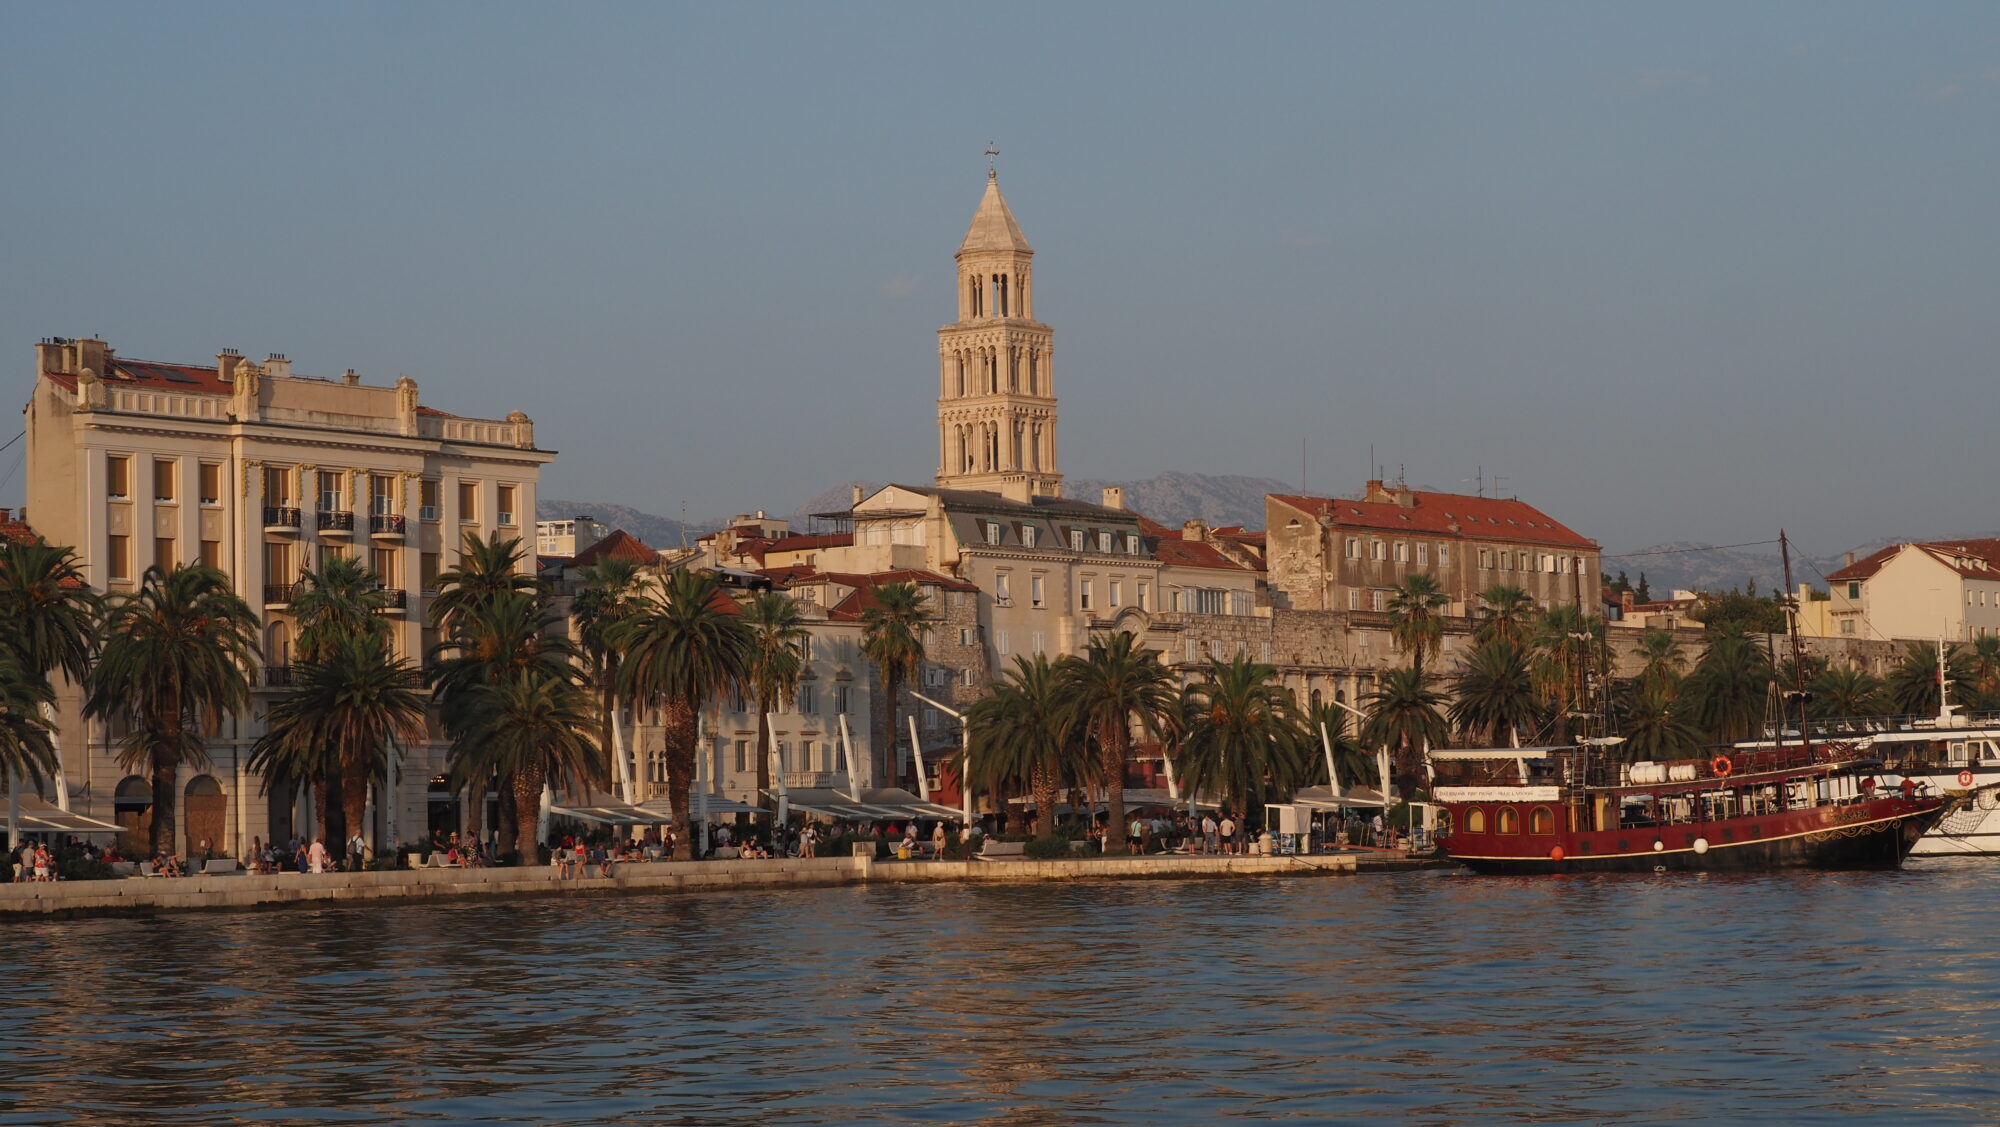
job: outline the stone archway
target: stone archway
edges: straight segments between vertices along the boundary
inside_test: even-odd
[[[152,791],[150,780],[131,774],[117,784],[114,794],[114,819],[121,829],[117,847],[121,854],[131,857],[151,857]]]
[[[207,843],[207,851],[219,854],[225,852],[228,821],[227,798],[219,782],[211,776],[205,774],[194,777],[187,783],[184,793],[183,824],[185,828],[184,856],[194,858],[203,855],[203,842]]]

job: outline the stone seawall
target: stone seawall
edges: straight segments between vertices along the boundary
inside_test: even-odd
[[[1324,874],[1357,872],[1354,854],[1302,857],[1217,857],[1169,856],[1041,861],[879,861],[849,857],[803,859],[630,864],[618,867],[610,878],[557,879],[552,867],[389,871],[354,873],[208,876],[0,885],[0,917],[141,914],[175,910],[246,909],[302,904],[427,901],[582,893],[625,894],[850,884],[949,881],[1015,882]]]

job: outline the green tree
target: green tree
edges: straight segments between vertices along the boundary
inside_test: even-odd
[[[61,753],[54,721],[54,675],[74,684],[83,685],[95,655],[95,642],[102,606],[79,567],[74,551],[44,542],[0,541],[0,758],[40,786],[44,773],[59,774]]]
[[[175,775],[182,763],[206,764],[204,731],[219,727],[223,715],[242,712],[250,696],[249,670],[258,662],[257,620],[253,611],[231,588],[226,576],[214,569],[192,564],[165,571],[156,566],[146,570],[136,591],[109,600],[102,625],[99,660],[88,678],[87,716],[124,719],[131,731],[121,742],[119,762],[126,770],[148,769],[152,784],[152,849],[157,853],[172,853],[175,830]]]
[[[461,615],[506,593],[533,595],[542,594],[543,586],[537,578],[522,571],[525,554],[519,538],[504,538],[497,531],[487,538],[470,532],[465,536],[457,565],[437,577],[437,594],[431,599],[428,612],[432,625],[450,631]]]
[[[1574,739],[1578,720],[1590,710],[1591,673],[1609,668],[1604,619],[1586,613],[1574,604],[1556,604],[1540,617],[1535,634],[1536,657],[1535,664],[1537,686],[1554,714],[1558,742]]]
[[[1856,666],[1842,665],[1828,667],[1810,683],[1809,715],[1814,718],[1829,718],[1867,716],[1877,713],[1881,708],[1882,681]]]
[[[1493,586],[1481,593],[1474,638],[1475,642],[1505,641],[1525,646],[1532,636],[1537,615],[1534,601],[1526,591],[1518,587],[1503,584]]]
[[[1337,779],[1325,778],[1325,752],[1330,747],[1333,759],[1333,768],[1350,788],[1362,784],[1381,786],[1376,761],[1350,734],[1349,715],[1338,705],[1327,700],[1309,707],[1306,714],[1307,739],[1319,752],[1311,759],[1303,782],[1308,786],[1323,780],[1338,789]]]
[[[247,766],[267,778],[289,784],[288,800],[302,781],[313,780],[321,826],[344,825],[348,834],[361,830],[370,785],[387,780],[393,748],[413,744],[425,738],[425,706],[416,669],[394,656],[386,640],[370,630],[324,639],[297,665],[292,685],[270,705],[265,733],[253,747]],[[339,819],[332,817],[337,799]]]
[[[644,582],[638,565],[629,559],[610,557],[581,571],[582,586],[572,601],[571,615],[576,626],[581,653],[588,666],[599,703],[600,719],[599,747],[607,756],[618,756],[620,743],[615,730],[622,703],[617,693],[617,677],[620,652],[610,640],[620,624],[633,613]],[[626,769],[622,764],[607,777],[622,777]],[[637,794],[625,794],[626,801],[637,801]]]
[[[552,675],[542,668],[530,667],[515,671],[495,683],[480,684],[471,691],[471,724],[453,742],[448,762],[455,785],[495,775],[507,780],[514,807],[515,849],[524,865],[534,863],[538,856],[536,831],[544,783],[559,789],[602,785],[602,759],[588,734],[595,726],[591,699],[574,678]]]
[[[749,680],[757,698],[759,714],[758,729],[757,781],[760,794],[768,793],[772,786],[770,768],[772,735],[768,715],[782,701],[797,693],[805,664],[804,648],[809,636],[802,613],[794,599],[767,590],[754,596],[744,608],[744,616],[753,636]]]
[[[378,575],[361,563],[344,556],[331,556],[324,560],[320,569],[303,571],[294,590],[291,607],[298,624],[298,658],[309,661],[345,644],[346,639],[360,634],[387,640],[393,632],[383,613],[389,605],[389,596],[382,588]]]
[[[924,659],[923,630],[932,620],[928,598],[914,582],[892,582],[875,588],[874,602],[863,611],[863,653],[877,666],[883,689],[883,705],[886,711],[886,737],[882,744],[881,776],[888,777],[893,773],[895,748],[900,741],[897,722],[900,687],[917,679]],[[912,748],[913,759],[922,749]]]
[[[1621,749],[1628,761],[1663,760],[1688,757],[1700,753],[1702,733],[1682,716],[1670,690],[1649,686],[1641,682],[1631,686],[1621,699],[1621,731],[1626,740]]]
[[[21,778],[32,780],[38,789],[45,778],[60,771],[60,758],[49,713],[55,699],[55,692],[46,679],[32,674],[12,647],[0,646],[0,770],[10,785]]]
[[[632,702],[660,701],[665,722],[665,754],[675,831],[675,858],[685,860],[693,856],[692,826],[688,804],[698,736],[698,717],[710,699],[743,686],[749,678],[754,639],[742,613],[713,573],[682,570],[668,576],[662,596],[642,595],[633,614],[618,625],[612,639],[623,654],[618,673],[621,695]]]
[[[1155,739],[1169,733],[1178,711],[1178,696],[1170,671],[1158,661],[1158,651],[1144,648],[1130,632],[1095,635],[1083,656],[1065,658],[1059,663],[1069,704],[1069,719],[1089,735],[1098,750],[1107,798],[1108,843],[1119,840],[1124,822],[1124,781],[1133,730]]]
[[[1751,738],[1757,733],[1767,713],[1773,671],[1767,652],[1741,633],[1713,636],[1700,659],[1681,687],[1679,698],[1691,705],[1691,720],[1702,727],[1713,742],[1731,743]]]
[[[1671,631],[1649,627],[1641,632],[1634,650],[1642,660],[1642,666],[1635,679],[1636,685],[1641,692],[1670,697],[1679,685],[1686,666],[1686,659],[1680,642]]]
[[[1412,668],[1421,672],[1427,658],[1436,655],[1442,643],[1443,629],[1442,617],[1450,601],[1434,577],[1423,573],[1408,573],[1391,596],[1387,604],[1391,619],[1390,633],[1402,649],[1410,655]]]
[[[1006,796],[1030,793],[1036,809],[1036,834],[1043,836],[1054,834],[1058,785],[1078,775],[1082,748],[1066,718],[1063,680],[1059,669],[1041,654],[1014,657],[1014,665],[993,686],[990,694],[973,703],[968,710],[970,769],[961,759],[957,766],[969,785]]]
[[[1690,612],[1691,617],[1703,624],[1711,635],[1784,633],[1789,629],[1782,601],[1775,597],[1758,595],[1753,582],[1749,582],[1743,589],[1701,594]]]
[[[1929,642],[1908,642],[1902,657],[1887,676],[1884,692],[1888,705],[1899,715],[1935,715],[1940,707],[1939,647]],[[1951,681],[1955,688],[1967,683],[1970,664],[1958,645],[1946,646],[1943,678]]]
[[[2000,635],[1985,635],[1974,640],[1967,656],[1967,678],[1963,690],[1958,694],[1960,702],[1981,709],[2000,707]]]
[[[1496,638],[1477,645],[1465,655],[1459,671],[1451,682],[1455,699],[1448,714],[1453,727],[1469,735],[1477,732],[1492,746],[1503,743],[1503,734],[1516,737],[1523,728],[1532,731],[1538,726],[1540,709],[1531,657],[1520,644]]]
[[[1247,818],[1261,811],[1268,798],[1288,799],[1307,774],[1307,735],[1290,690],[1275,682],[1276,668],[1241,657],[1210,663],[1204,680],[1186,689],[1185,729],[1179,740],[1178,773],[1185,784],[1197,792],[1217,795],[1225,807],[1242,810]]]
[[[1389,748],[1395,773],[1406,797],[1414,795],[1423,770],[1422,757],[1426,748],[1444,745],[1450,734],[1443,713],[1447,699],[1433,687],[1433,678],[1414,668],[1387,670],[1381,675],[1376,689],[1364,697],[1367,718],[1361,729],[1361,739],[1366,745]]]

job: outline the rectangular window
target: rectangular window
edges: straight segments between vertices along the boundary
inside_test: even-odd
[[[395,511],[395,502],[394,477],[377,474],[370,477],[371,495],[371,515],[393,515]]]
[[[1386,559],[1386,547],[1385,543],[1379,540],[1371,541],[1371,559],[1377,561],[1382,561]]]
[[[989,545],[1001,545],[1003,538],[1003,528],[999,522],[988,521],[984,522],[985,542]]]
[[[1100,530],[1098,534],[1098,549],[1101,553],[1110,554],[1113,550],[1113,533]]]
[[[1082,580],[1080,588],[1080,609],[1087,611],[1092,609],[1093,595],[1093,580]]]
[[[1001,655],[1006,655],[1010,652],[1009,645],[1009,635],[1007,630],[1001,629],[996,632],[996,652]]]
[[[375,573],[379,584],[386,587],[395,588],[399,586],[400,575],[398,570],[396,549],[390,548],[373,548],[370,554],[370,566]]]
[[[1039,631],[1031,633],[1031,651],[1036,654],[1045,654],[1044,634]]]
[[[108,536],[108,554],[107,569],[109,578],[115,580],[128,580],[132,578],[132,565],[130,537],[121,535]]]
[[[1359,610],[1361,603],[1361,594],[1360,589],[1350,588],[1348,594],[1349,610]]]
[[[267,505],[279,507],[289,507],[293,505],[292,492],[292,474],[290,468],[267,466],[264,470],[264,497]]]
[[[750,756],[750,740],[738,740],[735,744],[734,769],[738,774],[750,770],[748,763]]]
[[[124,455],[108,455],[106,464],[107,497],[121,499],[130,498],[131,459]]]
[[[342,476],[338,471],[319,471],[316,475],[318,506],[320,511],[328,512],[346,511],[343,501]]]
[[[813,639],[809,634],[798,639],[798,650],[802,666],[808,666],[813,662],[814,654]]]
[[[1416,561],[1418,565],[1428,565],[1428,544],[1420,542],[1415,545]]]
[[[420,498],[420,520],[435,522],[440,519],[439,513],[441,501],[441,483],[433,479],[421,479],[419,488]]]
[[[1405,542],[1399,542],[1394,543],[1393,552],[1393,557],[1395,562],[1400,563],[1405,563],[1409,562],[1409,545]]]
[[[1350,559],[1362,559],[1362,543],[1360,537],[1347,537],[1346,542],[1346,557]]]
[[[1141,554],[1142,548],[1142,539],[1136,534],[1128,534],[1127,539],[1127,547],[1129,554],[1136,556]]]
[[[221,570],[223,566],[222,557],[222,543],[218,541],[204,540],[200,542],[200,562],[202,566],[217,570]]]
[[[1482,570],[1491,570],[1493,566],[1493,559],[1491,550],[1486,548],[1478,548],[1477,553],[1477,567]]]
[[[1851,600],[1858,600],[1861,594],[1861,583],[1858,581],[1849,581],[1847,589],[1847,597]]]
[[[801,715],[811,715],[817,713],[817,699],[816,686],[809,684],[802,684],[799,688],[796,699],[796,711]]]
[[[959,628],[959,646],[972,646],[974,638],[974,628],[966,627]]]
[[[1033,548],[1036,542],[1036,535],[1037,531],[1035,527],[1031,525],[1023,525],[1021,531],[1022,543],[1024,547]]]
[[[222,494],[223,468],[221,464],[204,462],[199,464],[198,480],[199,503],[206,505],[219,505]]]
[[[1043,579],[1042,575],[1033,575],[1030,580],[1031,594],[1031,605],[1038,608],[1044,605]]]
[[[1085,532],[1081,529],[1072,529],[1070,532],[1070,543],[1072,551],[1082,552],[1085,547]]]
[[[476,522],[478,518],[478,482],[461,481],[458,485],[458,517],[461,522]]]
[[[1179,589],[1174,589],[1171,594],[1172,611],[1177,613],[1182,612],[1185,608],[1184,592]]]
[[[177,565],[176,541],[171,538],[155,538],[154,543],[154,564],[163,571],[172,571]]]
[[[1121,605],[1121,583],[1117,580],[1109,580],[1107,589],[1108,607],[1115,610]]]
[[[498,510],[498,524],[505,526],[514,526],[517,522],[517,508],[516,503],[517,487],[508,483],[497,486]]]
[[[850,685],[835,685],[834,694],[834,707],[836,715],[844,715],[849,712],[850,698]]]
[[[995,596],[997,600],[1006,601],[1011,600],[1009,577],[1009,572],[998,572],[995,576]]]
[[[1194,614],[1227,614],[1227,592],[1220,589],[1203,588],[1194,590]]]
[[[153,480],[154,500],[161,502],[170,502],[176,500],[177,461],[172,459],[155,459],[153,463]]]
[[[1444,567],[1449,565],[1449,546],[1441,543],[1437,548],[1437,562],[1439,567]]]
[[[1569,574],[1570,557],[1556,557],[1557,567],[1558,574]]]
[[[292,583],[295,578],[291,560],[291,545],[283,542],[272,541],[266,542],[264,555],[265,571],[265,579],[268,584],[280,585]]]
[[[1137,586],[1137,604],[1139,609],[1143,611],[1150,611],[1151,607],[1150,594],[1150,587],[1148,583],[1140,582]]]
[[[420,556],[420,587],[424,593],[433,593],[437,588],[440,565],[439,553],[423,552]]]
[[[1192,663],[1198,660],[1198,642],[1192,638],[1185,639],[1184,652],[1186,662]]]
[[[1371,610],[1378,612],[1383,612],[1386,608],[1386,593],[1379,589],[1371,592]]]
[[[1841,625],[1841,632],[1844,634],[1853,634],[1855,631],[1855,621],[1851,619],[1843,619]]]

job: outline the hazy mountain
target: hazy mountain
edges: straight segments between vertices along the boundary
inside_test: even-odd
[[[682,525],[680,521],[659,516],[626,506],[604,502],[540,498],[537,505],[537,518],[541,520],[556,520],[588,515],[612,529],[622,529],[651,547],[658,548],[678,547],[682,542]],[[689,541],[707,529],[702,525],[691,521],[686,530]]]
[[[1264,527],[1264,497],[1266,493],[1294,491],[1283,481],[1265,478],[1168,472],[1149,479],[1134,481],[1114,481],[1094,479],[1067,479],[1064,484],[1064,496],[1094,503],[1101,502],[1104,487],[1123,487],[1125,506],[1165,525],[1177,526],[1189,519],[1200,519],[1212,526],[1241,525],[1254,530]],[[850,505],[854,485],[870,493],[882,483],[848,482],[821,493],[802,504],[791,514],[795,527],[808,527],[810,513],[844,510]]]
[[[1665,598],[1676,588],[1693,590],[1738,588],[1752,579],[1761,592],[1783,587],[1783,562],[1775,544],[1743,547],[1710,547],[1688,542],[1671,542],[1619,556],[1606,555],[1602,568],[1614,578],[1622,571],[1636,585],[1643,573],[1654,598]],[[1845,565],[1845,553],[1824,557],[1810,557],[1794,550],[1792,561],[1794,583],[1808,583],[1823,590],[1827,584],[1825,576]],[[1914,540],[1943,540],[2000,537],[1991,531],[1879,538],[1849,549],[1857,560],[1887,545]]]

